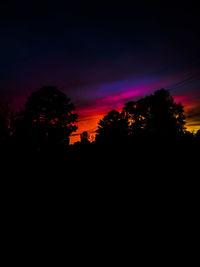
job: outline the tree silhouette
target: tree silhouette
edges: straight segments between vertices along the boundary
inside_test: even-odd
[[[62,144],[69,144],[69,137],[72,132],[76,131],[77,127],[75,124],[77,121],[77,114],[72,112],[75,110],[74,104],[70,103],[70,99],[63,93],[53,86],[45,86],[47,87],[42,87],[39,91],[32,93],[29,97],[25,105],[25,110],[19,113],[15,124],[15,133],[19,138],[19,136],[29,142],[36,147],[40,149],[45,146],[58,146]]]
[[[166,89],[160,89],[154,93],[154,94],[141,99],[135,102],[129,102],[125,104],[123,111],[125,116],[129,123],[129,133],[137,135],[143,133],[150,135],[157,136],[176,136],[184,133],[185,118],[182,104],[176,104],[173,98]]]
[[[124,119],[121,113],[115,110],[112,110],[98,123],[98,128],[96,132],[97,132],[96,138],[96,142],[105,143],[117,143],[123,140],[127,135],[128,124],[126,119]]]
[[[137,101],[132,101],[125,104],[125,107],[124,107],[122,112],[125,119],[126,119],[129,126],[129,134],[131,135],[140,136],[144,134],[147,122],[150,116],[149,112],[148,103],[149,102],[147,98],[144,98]]]
[[[156,91],[152,97],[150,103],[151,103],[150,108],[150,118],[147,123],[147,130],[153,133],[164,136],[166,135],[168,136],[172,136],[183,133],[185,121],[184,122],[185,118],[183,114],[183,108],[181,104],[176,104],[172,96],[171,97],[169,93],[166,89],[163,89]]]

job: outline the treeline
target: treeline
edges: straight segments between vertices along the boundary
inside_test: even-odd
[[[147,96],[136,101],[131,101],[125,104],[121,112],[112,109],[103,119],[99,121],[96,133],[95,144],[102,146],[128,145],[141,146],[142,143],[149,144],[153,142],[169,144],[170,142],[197,143],[200,141],[200,130],[195,134],[187,130],[185,126],[186,124],[186,120],[183,107],[181,103],[176,103],[168,90],[162,89],[158,90],[152,95]],[[89,137],[86,131],[82,136],[81,141],[76,144],[89,144]]]
[[[185,119],[183,107],[181,103],[175,103],[174,99],[167,90],[163,89],[157,91],[152,95],[147,96],[136,101],[131,101],[125,104],[121,112],[114,110],[110,111],[103,119],[99,121],[95,139],[91,142],[87,132],[81,133],[81,141],[69,146],[69,139],[71,134],[77,130],[78,115],[75,111],[75,108],[70,99],[55,87],[43,87],[38,91],[31,94],[27,100],[24,110],[17,113],[12,112],[8,104],[4,103],[0,103],[0,146],[2,151],[40,151],[44,152],[59,151],[76,151],[99,147],[103,148],[112,147],[139,147],[157,143],[161,144],[165,144],[181,142],[182,146],[187,143],[199,145],[200,141],[200,130],[195,134],[187,131],[185,127]]]

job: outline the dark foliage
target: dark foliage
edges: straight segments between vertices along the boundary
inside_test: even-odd
[[[76,131],[77,127],[75,124],[77,121],[77,114],[73,113],[75,109],[74,105],[71,103],[69,98],[55,87],[44,87],[39,90],[31,95],[25,105],[25,109],[17,115],[13,126],[14,130],[13,137],[37,150],[60,147],[59,146],[63,145],[69,145],[69,137],[72,132]]]
[[[9,105],[6,103],[0,103],[0,144],[7,140],[10,135],[11,132],[10,125],[12,114]]]
[[[153,95],[148,96],[137,101],[133,101],[126,103],[121,113],[114,110],[109,112],[98,124],[96,139],[96,143],[106,146],[114,145],[115,147],[124,146],[131,146],[136,150],[137,147],[141,149],[142,147],[147,148],[149,145],[157,143],[162,147],[167,146],[167,143],[173,139],[180,140],[180,138],[188,136],[187,132],[184,127],[185,123],[185,119],[183,107],[180,103],[176,104],[166,89],[157,90]]]
[[[127,137],[128,129],[128,123],[121,113],[115,110],[112,110],[98,123],[98,127],[97,131],[96,140],[97,143],[109,143],[116,144]]]
[[[148,96],[135,102],[130,102],[126,103],[123,110],[125,118],[129,121],[129,133],[133,135],[140,135],[144,134],[149,136],[168,137],[173,137],[184,133],[185,118],[183,108],[181,104],[176,104],[173,99],[173,98],[166,89],[162,89],[155,92],[154,95]]]
[[[176,104],[167,90],[162,89],[155,92],[154,94],[138,100],[126,103],[121,112],[114,110],[110,111],[103,119],[99,121],[95,141],[91,143],[89,133],[84,131],[81,135],[81,140],[73,145],[69,145],[69,140],[70,134],[76,131],[77,114],[73,112],[75,109],[69,98],[55,87],[43,87],[28,98],[23,111],[13,117],[7,106],[1,106],[0,119],[0,123],[1,151],[8,152],[13,155],[34,153],[48,158],[54,155],[61,156],[70,162],[80,160],[80,162],[87,160],[98,162],[107,159],[107,162],[116,157],[116,161],[126,159],[127,162],[132,161],[129,165],[136,164],[153,159],[155,155],[157,162],[161,157],[158,155],[171,154],[170,159],[179,152],[179,156],[186,155],[186,151],[192,149],[189,153],[191,154],[198,150],[200,145],[200,135],[199,130],[196,135],[185,130],[185,118],[182,105]],[[103,154],[103,158],[99,157]]]
[[[200,130],[198,130],[196,134],[196,138],[200,141]]]

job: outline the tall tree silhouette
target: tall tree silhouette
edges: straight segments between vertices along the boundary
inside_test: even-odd
[[[74,113],[75,108],[68,97],[63,93],[53,86],[45,86],[47,87],[42,87],[39,91],[32,93],[29,97],[25,105],[25,110],[20,113],[16,121],[15,127],[16,135],[20,136],[38,148],[45,146],[57,146],[63,144],[69,144],[69,137],[72,132],[76,131],[77,127],[75,124],[77,121],[77,115],[78,114]]]
[[[96,142],[105,143],[117,143],[123,140],[127,135],[128,124],[126,119],[124,119],[121,113],[115,110],[112,110],[98,123],[98,128],[96,132],[97,132],[96,138]]]
[[[185,118],[182,104],[178,103],[179,104],[175,103],[173,98],[166,89],[160,89],[154,93],[154,94],[141,99],[135,102],[129,102],[125,104],[123,111],[125,116],[129,123],[129,129],[131,134],[136,134],[142,132],[149,135],[164,136],[174,136],[182,134],[184,133]]]

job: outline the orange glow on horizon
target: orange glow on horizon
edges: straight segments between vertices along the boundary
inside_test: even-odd
[[[92,141],[94,140],[96,134],[95,132],[98,126],[98,122],[111,110],[107,110],[100,114],[87,115],[89,116],[82,118],[79,119],[78,124],[78,128],[77,132],[73,133],[70,137],[70,144],[74,144],[76,142],[80,141],[80,134],[81,136],[82,132],[87,131]],[[191,105],[185,105],[184,107],[186,118],[186,124],[185,126],[188,131],[195,133],[200,129],[200,125],[196,124],[196,122],[192,120],[188,119],[187,120],[187,115],[190,109],[193,105],[189,104]],[[122,108],[120,107],[114,110],[118,110],[120,112]]]
[[[90,138],[94,138],[95,136],[95,131],[96,131],[99,120],[102,119],[105,114],[100,114],[102,115],[95,115],[89,116],[83,119],[80,119],[78,122],[78,128],[77,132],[73,133],[70,137],[70,144],[72,144],[76,142],[80,141],[80,134],[81,136],[82,132],[87,131],[90,136]]]
[[[78,120],[78,130],[71,135],[70,138],[70,144],[74,144],[76,142],[80,141],[80,135],[85,131],[87,131],[90,137],[90,141],[93,141],[95,137],[96,133],[95,132],[98,126],[98,122],[111,110],[109,109],[105,109],[102,111],[86,110],[77,110],[78,114],[84,114],[85,112],[85,116],[80,117]],[[113,108],[116,110],[120,112],[121,112],[122,108],[123,107],[119,107],[117,108]]]

